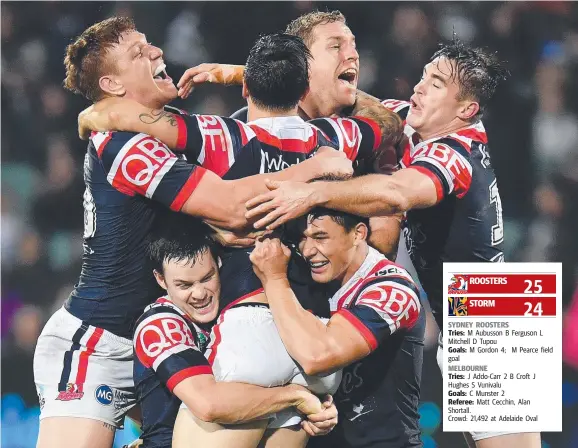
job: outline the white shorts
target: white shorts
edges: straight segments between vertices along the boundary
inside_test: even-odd
[[[511,432],[470,432],[471,435],[474,441],[480,440],[503,435],[515,434],[519,432],[515,432],[509,431]],[[443,346],[442,333],[440,332],[438,340],[438,347],[436,357],[437,362],[443,376]]]
[[[216,381],[243,382],[266,387],[280,386],[291,383],[303,385],[318,395],[335,393],[341,381],[341,371],[325,376],[307,376],[288,353],[280,337],[271,312],[268,307],[251,305],[247,306],[242,305],[225,310],[212,330],[211,341],[205,354],[212,366]],[[277,414],[269,424],[269,428],[279,428],[299,424],[301,420],[300,414],[291,408]],[[326,324],[328,319],[322,319]]]
[[[40,419],[48,417],[79,417],[92,419],[108,423],[118,428],[122,427],[125,415],[136,403],[133,378],[133,352],[132,341],[117,336],[103,329],[87,325],[61,307],[48,321],[39,337],[34,356],[34,377],[41,408]]]

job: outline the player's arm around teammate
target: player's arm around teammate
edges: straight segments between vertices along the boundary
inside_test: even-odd
[[[353,307],[353,312],[344,308],[331,311],[336,311],[326,325],[306,310],[302,308],[290,286],[287,277],[287,265],[291,255],[290,251],[279,239],[264,237],[257,241],[255,249],[251,255],[255,273],[261,281],[283,342],[289,353],[302,367],[307,374],[312,375],[326,374],[342,368],[367,356],[389,335],[401,328],[410,328],[417,321],[421,307],[415,286],[409,277],[401,281],[413,287],[404,287],[410,298],[401,306],[392,303],[389,297],[385,297],[387,303],[380,304],[387,309],[387,318],[383,321],[369,307],[358,304]],[[349,252],[355,254],[352,259],[364,260],[367,254],[367,225],[360,224],[348,232]],[[337,264],[328,259],[319,263],[308,260],[315,278],[315,269],[322,269],[320,276],[329,275],[336,269]],[[320,229],[314,230],[309,227],[306,232],[313,230],[313,234],[305,238],[319,241],[331,239],[331,234]],[[310,243],[304,242],[305,246],[300,246],[300,250],[306,258]],[[350,262],[346,269],[349,275],[353,275],[354,262]],[[344,283],[346,278],[336,274],[335,279]],[[363,319],[367,319],[374,324],[367,324]]]

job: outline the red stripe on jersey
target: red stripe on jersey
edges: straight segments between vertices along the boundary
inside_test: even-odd
[[[170,209],[174,211],[180,211],[187,200],[188,200],[192,193],[198,186],[207,170],[201,167],[196,167],[175,198],[171,204]]]
[[[187,136],[187,127],[185,121],[182,116],[174,114],[174,117],[177,123],[178,134],[177,141],[175,149],[180,150],[184,150],[186,147],[188,134]]]
[[[248,143],[248,139],[246,131],[244,127],[245,125],[240,122],[236,121],[237,124],[239,128],[241,136],[241,140],[242,146],[244,146]]]
[[[200,366],[190,367],[180,371],[176,373],[170,377],[166,384],[172,394],[174,388],[181,382],[187,378],[199,375],[206,374],[213,375],[211,367],[207,365]]]
[[[107,136],[97,148],[97,154],[99,158],[100,158],[105,147],[112,137],[112,132],[109,132]]]
[[[355,116],[351,118],[355,118],[364,122],[371,126],[372,129],[374,134],[374,145],[373,149],[374,151],[379,148],[382,138],[382,134],[381,130],[378,125],[375,121],[367,118],[358,116]]]
[[[235,300],[229,304],[222,310],[216,325],[212,328],[215,334],[215,340],[211,348],[211,352],[208,358],[210,365],[213,365],[217,352],[218,345],[221,343],[221,339],[220,326],[224,320],[225,312],[231,308],[235,305],[246,299],[254,296],[264,292],[264,288],[260,288],[243,296]]]
[[[413,166],[411,165],[407,168],[414,169],[427,176],[433,181],[436,190],[437,204],[443,199],[444,195],[443,186],[441,180],[430,170],[422,166]]]
[[[354,315],[350,311],[346,309],[342,309],[337,313],[346,319],[356,328],[366,341],[370,348],[372,352],[378,347],[378,342],[373,333]]]
[[[392,263],[387,260],[382,260],[376,264],[366,276],[358,280],[341,298],[338,302],[337,307],[336,306],[338,312],[344,305],[344,303],[351,294],[356,290],[358,286],[379,270]]]
[[[271,134],[264,129],[254,125],[250,125],[250,128],[255,132],[257,139],[261,142],[279,149],[286,152],[291,152],[307,154],[311,153],[317,146],[318,140],[316,131],[315,133],[314,131],[307,141],[296,139],[281,139]]]
[[[75,382],[78,387],[78,392],[83,392],[83,385],[86,379],[87,372],[88,366],[88,360],[90,356],[94,353],[96,345],[100,339],[102,335],[104,330],[101,328],[95,328],[95,330],[88,340],[86,345],[87,349],[80,354],[79,359],[78,369]]]
[[[476,129],[472,128],[468,128],[466,129],[456,132],[457,135],[465,137],[482,143],[487,144],[488,141],[487,134]]]

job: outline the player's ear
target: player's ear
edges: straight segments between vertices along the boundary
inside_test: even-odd
[[[464,100],[460,105],[458,112],[458,117],[464,121],[468,121],[472,119],[478,112],[480,108],[478,102],[468,100]]]
[[[246,85],[245,81],[243,78],[242,89],[242,96],[245,100],[246,99],[249,97],[249,92]]]
[[[355,226],[354,231],[354,246],[356,246],[362,242],[367,240],[368,234],[368,228],[366,224],[364,223],[359,223]]]
[[[158,271],[155,269],[153,272],[156,280],[160,287],[164,289],[165,290],[167,290],[167,286],[163,274]]]
[[[99,86],[103,91],[109,95],[116,96],[124,96],[126,92],[126,89],[123,84],[118,81],[113,75],[106,75],[99,78]]]

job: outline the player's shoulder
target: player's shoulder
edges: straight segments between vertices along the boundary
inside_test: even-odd
[[[90,140],[94,146],[99,157],[101,158],[105,155],[115,155],[125,148],[133,146],[146,140],[149,140],[159,142],[155,138],[147,134],[122,131],[108,131],[106,132],[96,132],[92,133]]]
[[[385,293],[389,295],[394,290],[401,290],[413,296],[419,296],[419,290],[411,275],[406,269],[395,263],[383,257],[363,279],[363,281],[358,291],[358,297],[365,297],[375,295],[375,293],[381,294]]]
[[[392,111],[398,114],[401,118],[405,120],[409,111],[411,104],[409,101],[393,99],[386,99],[381,102],[383,106]]]
[[[144,327],[149,324],[154,323],[156,324],[166,319],[177,321],[188,325],[187,322],[182,313],[172,302],[165,297],[161,297],[156,301],[146,307],[141,315],[138,319],[135,325],[135,336]]]

